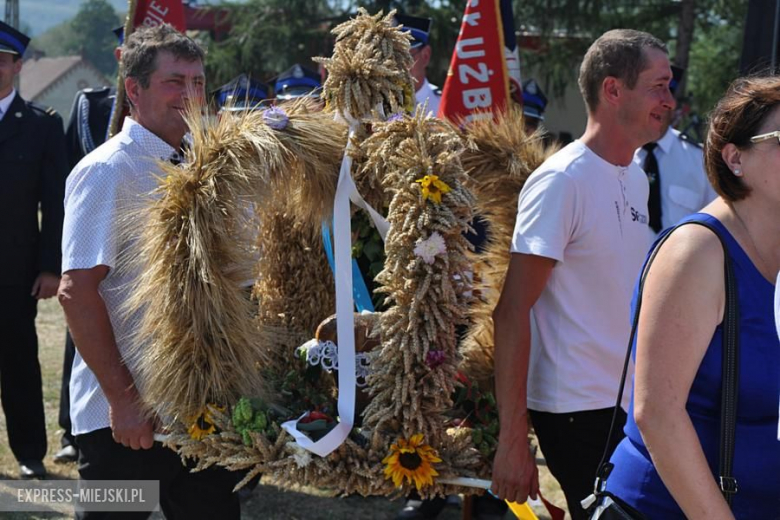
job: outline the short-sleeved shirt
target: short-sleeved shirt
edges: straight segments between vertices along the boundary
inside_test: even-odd
[[[629,309],[632,289],[649,246],[647,199],[649,187],[645,173],[633,163],[624,167],[608,163],[579,140],[571,143],[544,162],[527,180],[519,197],[518,210],[511,251],[550,258],[556,261],[547,284],[531,311],[531,344],[527,404],[531,410],[555,413],[595,410],[614,406],[630,331]],[[629,404],[627,394],[623,407]]]
[[[697,145],[684,139],[678,130],[669,128],[665,135],[656,142],[657,146],[654,151],[658,165],[661,187],[661,207],[662,229],[670,227],[689,215],[697,212],[714,200],[717,196],[710,183],[705,172],[702,148]],[[647,150],[640,148],[635,153],[634,162],[642,168],[647,156]]]
[[[145,200],[158,185],[159,168],[156,161],[169,159],[174,154],[174,148],[133,120],[127,117],[120,133],[96,149],[79,162],[67,179],[65,201],[65,215],[62,244],[63,258],[62,271],[89,269],[101,265],[109,267],[108,276],[99,284],[99,293],[105,303],[112,326],[118,350],[124,359],[128,353],[132,334],[136,328],[136,319],[124,316],[121,309],[129,290],[137,276],[137,269],[124,258],[133,240],[132,224],[133,217],[143,210]],[[110,426],[108,402],[94,374],[77,351],[74,361],[70,383],[72,434],[79,435]],[[128,369],[132,375],[135,368],[128,362]]]
[[[428,82],[427,77],[415,94],[416,106],[421,106],[427,102],[427,106],[429,113],[434,117],[438,116],[439,107],[441,100],[441,92],[438,87]]]

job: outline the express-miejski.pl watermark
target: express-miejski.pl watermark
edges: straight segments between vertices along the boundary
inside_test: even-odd
[[[159,480],[112,480],[90,481],[66,480],[0,480],[0,512],[56,512],[71,514],[77,511],[126,512],[149,512],[155,510],[159,503]]]

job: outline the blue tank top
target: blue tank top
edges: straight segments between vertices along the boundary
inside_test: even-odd
[[[780,345],[774,323],[773,308],[774,286],[763,277],[731,234],[716,218],[699,212],[682,221],[704,221],[718,229],[725,241],[733,264],[737,284],[740,311],[739,356],[739,391],[733,476],[737,479],[739,489],[732,502],[732,510],[737,519],[780,519],[780,442],[778,438],[778,402],[780,394]],[[652,519],[685,519],[684,515],[659,477],[633,418],[633,395],[624,437],[610,460],[616,465],[607,483],[607,489],[622,498]],[[718,325],[693,382],[686,406],[715,480],[718,471],[719,457],[722,326]]]

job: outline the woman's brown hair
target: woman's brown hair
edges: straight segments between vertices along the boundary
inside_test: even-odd
[[[741,150],[749,149],[752,145],[750,138],[756,135],[764,122],[775,107],[780,106],[780,75],[762,75],[738,78],[731,84],[723,98],[719,101],[711,114],[709,128],[704,150],[705,165],[708,178],[715,191],[727,201],[736,201],[744,198],[751,192],[741,178],[732,173],[722,156],[722,150],[727,144],[731,143]]]

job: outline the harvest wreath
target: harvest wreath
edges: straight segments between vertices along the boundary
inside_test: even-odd
[[[425,106],[412,113],[409,38],[393,21],[393,14],[372,16],[361,10],[357,17],[336,27],[334,57],[321,60],[329,73],[324,92],[326,109],[319,112],[311,102],[301,101],[264,111],[233,112],[218,118],[189,117],[192,139],[187,161],[179,166],[161,164],[164,174],[155,197],[143,211],[132,261],[144,271],[127,304],[127,313],[139,316],[136,346],[137,380],[148,413],[164,418],[167,427],[166,444],[201,469],[215,465],[247,473],[238,488],[260,473],[277,482],[335,488],[349,494],[386,495],[416,487],[423,496],[464,490],[442,481],[457,476],[488,477],[497,429],[494,402],[487,389],[492,369],[491,313],[508,261],[508,243],[516,197],[526,177],[547,155],[537,136],[525,136],[518,112],[461,129],[427,115]],[[356,211],[365,211],[384,240],[384,267],[375,279],[386,310],[353,314],[350,221]],[[493,230],[487,253],[476,260],[465,237],[477,207]],[[324,250],[331,237],[320,229],[332,217],[335,283]],[[459,351],[457,328],[467,323],[470,311],[476,318],[474,327]],[[254,279],[251,294],[242,286]]]

